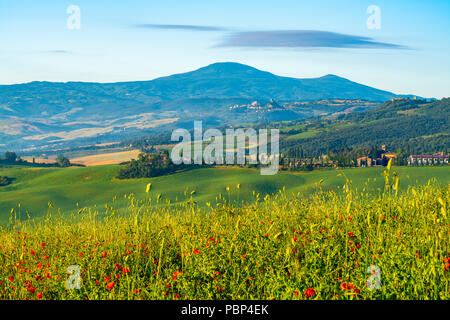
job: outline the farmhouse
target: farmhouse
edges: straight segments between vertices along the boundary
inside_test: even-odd
[[[360,167],[366,167],[381,166],[386,165],[389,160],[397,158],[397,154],[393,152],[387,150],[386,145],[382,145],[381,150],[377,150],[377,155],[376,159],[375,157],[364,156],[357,158],[357,166]]]
[[[370,167],[374,165],[374,162],[376,165],[376,159],[375,162],[372,158],[365,156],[363,157],[361,157],[357,158],[357,166],[360,167]]]

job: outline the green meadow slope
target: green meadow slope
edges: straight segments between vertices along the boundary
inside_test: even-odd
[[[326,170],[293,173],[283,172],[273,176],[261,176],[259,170],[227,167],[197,169],[155,178],[120,180],[115,178],[119,165],[105,165],[105,166],[58,168],[30,168],[14,166],[0,168],[0,176],[7,176],[14,179],[11,185],[0,187],[0,225],[8,221],[12,207],[22,220],[27,217],[27,212],[32,218],[46,215],[50,205],[65,212],[77,211],[77,207],[94,206],[102,206],[115,200],[117,206],[126,206],[129,202],[123,197],[132,193],[138,199],[146,198],[145,188],[148,183],[152,183],[150,197],[156,197],[159,193],[165,201],[182,202],[190,197],[191,191],[195,190],[194,200],[201,204],[208,202],[214,202],[219,193],[231,201],[244,202],[251,200],[258,192],[261,196],[274,193],[285,187],[288,192],[303,195],[311,193],[320,183],[320,187],[326,190],[336,189],[345,183],[345,178],[338,170]],[[400,186],[406,189],[408,185],[423,184],[435,177],[440,184],[450,184],[450,167],[396,167],[400,177]],[[341,171],[352,181],[354,186],[360,189],[365,187],[373,191],[383,187],[383,178],[381,174],[384,168],[354,168]],[[231,187],[228,193],[225,187]],[[239,183],[240,189],[236,190]]]

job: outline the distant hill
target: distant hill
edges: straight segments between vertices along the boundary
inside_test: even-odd
[[[11,85],[0,85],[0,151],[12,147],[19,149],[47,147],[60,147],[64,145],[88,143],[94,140],[111,141],[146,132],[158,132],[164,125],[165,129],[189,123],[196,119],[201,119],[209,125],[231,124],[241,122],[292,120],[316,114],[314,107],[298,110],[293,105],[285,107],[289,103],[327,99],[360,99],[380,103],[398,96],[393,93],[376,89],[333,75],[328,75],[319,78],[301,79],[282,77],[241,64],[228,62],[212,64],[194,71],[146,81],[111,83],[94,83],[72,82],[63,83],[39,82]],[[256,100],[269,102],[271,98],[279,104],[279,108],[265,110],[263,114],[248,109],[245,114],[232,112],[230,106],[248,104]],[[352,106],[342,105],[338,107],[333,103],[320,106],[320,113],[341,112]]]
[[[389,101],[377,108],[368,111],[332,116],[327,116],[311,120],[304,120],[281,123],[281,131],[284,135],[281,147],[286,150],[296,148],[310,154],[325,153],[347,149],[362,148],[385,145],[391,150],[395,151],[399,148],[413,152],[427,152],[450,151],[450,98],[434,101],[406,99]]]
[[[132,95],[138,92],[150,96],[159,96],[163,99],[173,100],[191,98],[220,98],[273,99],[281,101],[302,100],[315,100],[329,98],[358,99],[358,98],[375,101],[385,101],[397,96],[393,93],[376,89],[333,75],[328,75],[319,78],[301,79],[282,77],[241,64],[228,62],[229,63],[216,63],[191,72],[184,73],[156,79],[151,81],[116,84],[111,86],[125,87]]]

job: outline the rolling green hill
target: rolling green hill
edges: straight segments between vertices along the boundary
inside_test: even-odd
[[[323,182],[319,185],[324,189],[334,189],[345,184],[345,178],[336,170],[318,170],[306,173],[288,173],[282,172],[273,176],[261,176],[259,170],[230,167],[205,168],[154,178],[126,180],[115,179],[119,165],[104,165],[106,166],[59,168],[28,168],[16,166],[0,168],[0,176],[6,176],[14,179],[11,184],[0,188],[0,224],[7,223],[12,207],[20,218],[26,218],[27,212],[34,217],[44,216],[49,209],[48,203],[52,202],[53,212],[59,208],[66,212],[77,211],[77,202],[79,207],[110,204],[117,195],[115,205],[120,207],[125,205],[124,195],[134,193],[139,200],[146,196],[145,191],[147,183],[152,182],[150,196],[154,198],[160,193],[164,199],[169,199],[173,202],[186,201],[185,190],[189,198],[191,190],[195,190],[194,200],[203,205],[207,202],[215,203],[215,197],[221,194],[227,199],[238,202],[252,200],[253,192],[260,193],[261,197],[276,192],[284,187],[290,192],[306,195],[313,191],[322,178]],[[409,185],[426,183],[430,178],[436,177],[441,184],[450,184],[450,170],[446,167],[395,167],[400,176],[400,186],[404,188]],[[354,185],[362,189],[367,181],[371,180],[367,186],[371,191],[383,187],[383,178],[381,174],[384,168],[364,168],[360,169],[346,169],[342,171],[353,181]],[[226,187],[230,187],[230,194],[226,192]],[[236,190],[239,183],[240,189]]]
[[[330,151],[340,151],[347,148],[368,148],[385,144],[389,149],[395,151],[400,148],[408,154],[412,152],[438,152],[450,149],[450,98],[440,100],[431,102],[423,100],[404,99],[389,101],[377,108],[369,111],[344,114],[332,117],[322,117],[311,120],[294,121],[282,123],[280,132],[285,135],[281,145],[285,151],[294,148],[299,148],[309,154],[324,153]]]

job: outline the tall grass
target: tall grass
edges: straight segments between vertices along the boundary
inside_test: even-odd
[[[450,188],[431,181],[424,186],[410,187],[402,193],[398,192],[398,177],[388,169],[385,173],[385,191],[378,195],[354,188],[349,180],[335,192],[322,191],[319,182],[313,195],[289,194],[283,190],[271,196],[255,194],[253,202],[243,207],[229,202],[230,194],[239,192],[238,186],[231,186],[207,208],[196,206],[194,190],[186,190],[186,200],[183,204],[160,206],[168,200],[159,194],[156,186],[148,187],[145,199],[136,199],[133,194],[125,196],[129,207],[118,210],[117,200],[102,208],[94,207],[79,208],[78,213],[67,216],[50,207],[45,221],[19,221],[12,210],[10,226],[0,229],[0,299],[448,299],[450,295],[449,283],[450,253],[448,205],[450,201]],[[81,274],[81,289],[69,289],[66,282],[68,278],[67,269],[71,265],[79,266]],[[380,269],[381,289],[366,288],[369,266],[376,266]]]

